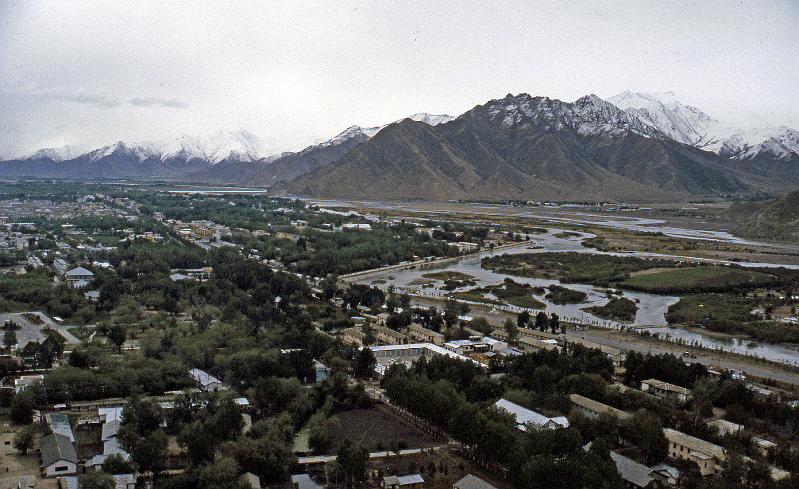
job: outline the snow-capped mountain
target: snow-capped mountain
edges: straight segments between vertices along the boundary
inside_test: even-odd
[[[364,127],[357,125],[351,126],[332,138],[307,148],[302,151],[306,151],[314,147],[326,147],[336,145],[354,138],[369,139],[390,124],[383,124],[385,125],[370,127]],[[426,113],[417,113],[407,117],[407,119],[411,119],[418,122],[422,122],[432,126],[449,122],[456,118],[452,116],[443,114],[439,115]],[[405,118],[392,122],[394,123],[399,122]]]
[[[712,117],[696,107],[682,103],[674,92],[656,93],[637,93],[626,91],[607,100],[626,112],[636,115],[640,120],[679,142],[717,153],[723,156],[736,159],[751,159],[761,156],[780,159],[799,158],[799,138],[796,131],[784,126],[773,128],[748,128],[722,122]]]
[[[57,162],[69,160],[75,158],[81,154],[76,147],[69,145],[65,145],[60,147],[46,148],[40,149],[29,155],[23,157],[22,159],[29,160],[51,160]]]
[[[216,164],[227,159],[234,159],[239,161],[250,162],[266,157],[269,153],[265,151],[265,146],[261,140],[247,131],[222,131],[209,135],[185,135],[169,140],[128,143],[122,141],[97,149],[86,154],[88,160],[94,162],[110,156],[130,157],[140,161],[151,159],[163,161],[173,159],[188,161],[193,160],[200,160],[212,164]]]
[[[659,131],[643,122],[635,115],[624,111],[593,94],[585,96],[572,103],[565,102],[547,97],[533,97],[528,94],[513,95],[509,93],[504,99],[493,100],[484,106],[474,109],[488,112],[490,119],[506,127],[515,126],[521,128],[537,126],[547,130],[558,131],[568,128],[574,129],[581,135],[606,135],[615,136],[624,134],[629,132],[646,137],[663,137]]]

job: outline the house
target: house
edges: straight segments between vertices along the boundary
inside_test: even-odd
[[[189,371],[189,375],[196,381],[200,389],[207,392],[215,392],[225,390],[227,390],[227,386],[223,384],[220,380],[214,377],[202,370],[194,368]]]
[[[65,475],[77,474],[77,455],[74,446],[68,437],[59,433],[53,433],[53,434],[43,437],[40,444],[41,460],[41,467],[45,477],[55,477]]]
[[[709,426],[717,428],[719,434],[723,436],[736,435],[744,430],[744,426],[739,424],[735,423],[722,419],[718,419],[716,420],[708,421],[706,424]]]
[[[632,489],[648,489],[654,487],[656,483],[656,479],[652,474],[653,470],[651,468],[613,451],[610,451],[609,453],[616,466],[617,470],[623,481],[625,487]]]
[[[135,489],[136,487],[137,478],[134,474],[129,473],[125,474],[111,474],[114,482],[115,489]]]
[[[470,474],[468,474],[453,484],[452,489],[497,489],[496,487],[481,479],[477,477]]]
[[[444,342],[444,335],[415,323],[411,323],[407,328],[409,337],[416,342],[425,343],[431,343],[437,345],[442,345]]]
[[[317,360],[314,360],[315,380],[316,383],[322,382],[328,378],[330,373],[330,368],[325,365]]]
[[[643,392],[647,392],[661,398],[674,400],[681,404],[686,402],[690,399],[691,395],[690,389],[655,379],[649,379],[641,382],[641,389]]]
[[[424,487],[424,480],[420,474],[411,474],[413,475],[397,476],[387,476],[383,478],[381,487],[385,489],[420,489]]]
[[[44,376],[40,374],[35,374],[33,375],[24,375],[14,380],[15,393],[19,394],[36,383],[44,380]]]
[[[675,467],[662,463],[652,467],[652,474],[650,475],[658,481],[661,487],[673,487],[677,485],[681,476],[680,471]]]
[[[89,300],[93,302],[98,302],[100,297],[100,291],[94,290],[92,291],[88,291],[84,293],[84,296]]]
[[[663,431],[669,446],[669,456],[676,459],[684,460],[693,462],[697,464],[700,472],[702,476],[711,475],[717,473],[721,470],[721,465],[726,458],[726,452],[722,447],[703,440],[669,428],[664,428]]]
[[[89,283],[94,279],[94,273],[82,267],[76,267],[64,273],[64,279],[71,284],[82,280]]]
[[[476,243],[466,242],[447,242],[448,246],[452,247],[457,249],[459,253],[470,253],[478,250],[480,245]]]
[[[75,437],[72,430],[68,416],[66,414],[56,413],[48,413],[45,418],[52,432],[66,436],[70,441],[71,443],[75,443]]]
[[[569,397],[575,411],[591,419],[595,419],[602,414],[609,414],[615,417],[619,420],[626,420],[633,416],[629,413],[577,394],[571,394]]]
[[[308,473],[304,474],[295,474],[291,476],[292,486],[293,484],[294,489],[323,489],[323,487],[317,484],[313,480]]]
[[[776,443],[768,439],[756,436],[753,436],[751,440],[754,446],[763,456],[767,456],[769,451],[777,447]]]
[[[525,408],[509,401],[505,399],[500,399],[495,404],[495,406],[513,415],[517,424],[517,428],[523,431],[527,431],[529,426],[546,429],[569,428],[569,421],[564,417],[560,417],[550,418],[531,410]]]

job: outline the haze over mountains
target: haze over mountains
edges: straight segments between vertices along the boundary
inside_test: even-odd
[[[746,194],[760,191],[786,192],[799,186],[799,132],[789,128],[741,128],[718,121],[697,108],[681,103],[673,93],[649,94],[626,92],[606,100],[590,94],[572,103],[524,94],[509,95],[477,106],[458,117],[420,113],[384,126],[364,128],[354,125],[333,138],[297,152],[271,154],[261,140],[245,131],[219,133],[206,137],[187,136],[164,142],[136,143],[119,142],[77,156],[70,147],[40,150],[29,157],[0,163],[0,177],[27,177],[93,179],[149,179],[270,186],[278,193],[315,196],[375,199],[494,199],[505,198],[573,200],[614,199],[644,201],[669,200],[708,195]]]

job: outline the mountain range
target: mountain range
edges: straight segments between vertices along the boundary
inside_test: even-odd
[[[786,192],[799,186],[799,132],[789,128],[744,128],[722,123],[695,107],[682,103],[673,93],[651,94],[628,92],[604,100],[591,94],[572,102],[520,94],[491,100],[455,117],[422,113],[379,127],[352,126],[331,139],[295,152],[268,154],[262,141],[245,131],[219,133],[206,137],[185,136],[169,141],[142,143],[117,143],[79,155],[70,147],[40,150],[27,157],[0,163],[0,178],[149,179],[268,186],[277,194],[374,199],[508,199],[664,201],[710,195],[746,194],[756,192]]]

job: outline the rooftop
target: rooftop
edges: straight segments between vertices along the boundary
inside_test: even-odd
[[[663,428],[664,435],[669,442],[675,443],[679,446],[683,446],[694,452],[718,459],[719,460],[724,460],[726,456],[725,451],[722,447],[709,442],[669,428]]]
[[[495,404],[495,406],[504,410],[513,415],[520,428],[526,431],[526,425],[531,424],[537,427],[543,427],[557,425],[561,427],[568,428],[569,424],[568,420],[564,417],[560,417],[550,418],[516,404],[505,399],[500,399]]]
[[[68,437],[59,433],[54,433],[41,439],[40,447],[42,462],[42,466],[46,467],[61,460],[63,460],[74,463],[78,461],[76,452],[72,443]]]
[[[470,474],[468,474],[461,479],[453,484],[453,489],[497,489],[496,487],[481,479],[477,477]]]
[[[691,391],[690,389],[666,382],[655,379],[649,379],[641,382],[643,384],[647,384],[659,389],[677,393],[685,395],[690,395]]]

